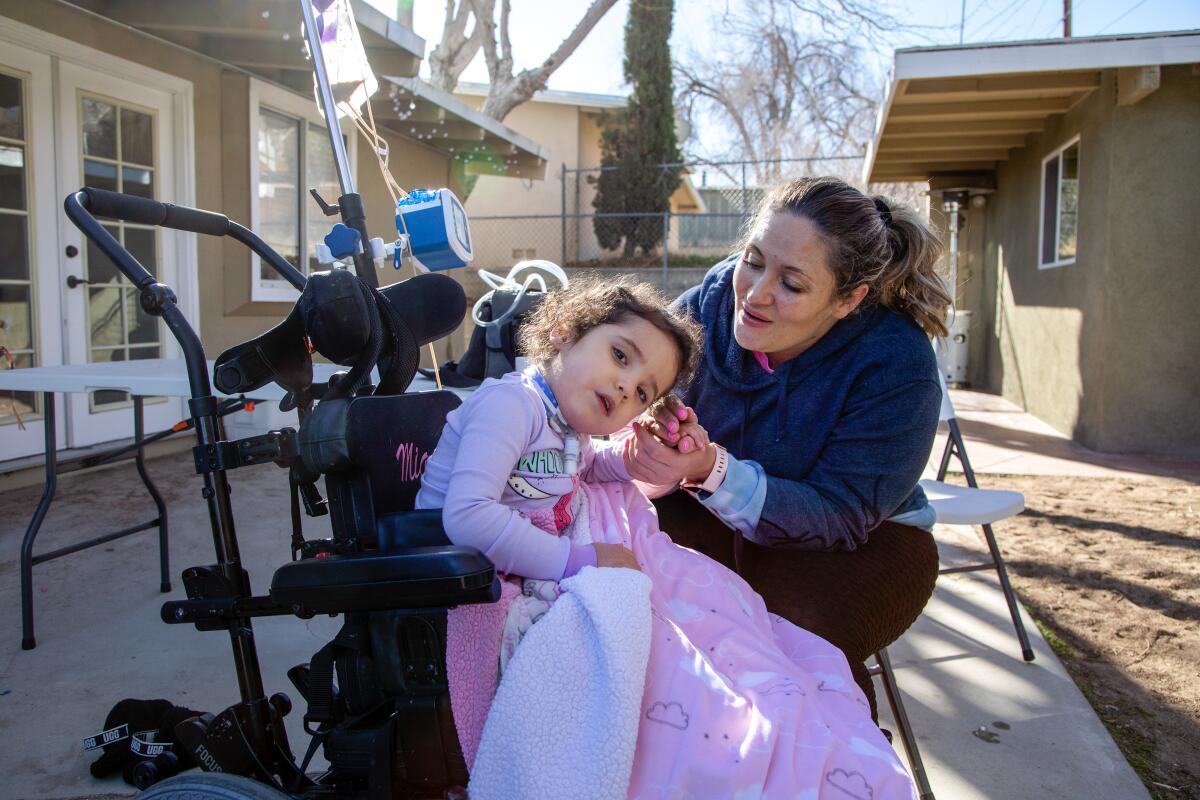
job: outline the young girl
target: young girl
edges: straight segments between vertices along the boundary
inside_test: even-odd
[[[914,796],[910,779],[876,726],[840,650],[767,611],[761,599],[736,575],[703,555],[674,545],[658,528],[652,505],[631,482],[625,461],[626,438],[593,443],[590,437],[618,433],[691,374],[699,357],[696,325],[668,311],[662,298],[647,285],[578,283],[548,295],[522,327],[521,344],[533,367],[486,382],[448,417],[440,442],[426,465],[417,507],[442,507],[445,530],[452,542],[481,549],[507,577],[501,603],[453,609],[448,620],[448,667],[456,726],[468,765],[473,763],[487,709],[464,698],[495,688],[496,677],[524,634],[558,597],[557,582],[587,567],[641,569],[651,579],[651,647],[629,793],[630,798],[767,796],[858,797],[864,800]],[[690,414],[677,431],[681,449],[707,445],[706,435]],[[460,665],[469,656],[480,666],[472,677]]]

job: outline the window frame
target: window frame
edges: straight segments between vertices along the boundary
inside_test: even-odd
[[[314,96],[306,97],[278,86],[251,77],[249,83],[250,221],[252,230],[257,232],[260,226],[258,141],[260,130],[260,109],[264,107],[273,112],[305,123],[300,138],[300,191],[302,198],[307,196],[306,175],[308,123],[319,125],[324,133],[326,123],[319,111]],[[251,302],[294,302],[299,295],[299,291],[281,278],[275,280],[263,279],[261,275],[260,256],[251,252],[250,270]],[[353,122],[345,117],[339,123],[346,140],[346,150],[352,177],[357,185],[357,137]],[[307,274],[307,215],[299,223],[301,258],[300,272]],[[306,214],[321,213],[309,197],[302,205]],[[338,198],[325,198],[332,203]],[[329,218],[331,226],[336,220]]]
[[[1058,258],[1058,243],[1061,230],[1062,164],[1062,154],[1073,146],[1080,145],[1081,135],[1077,134],[1044,157],[1041,161],[1038,180],[1039,198],[1037,260],[1039,270],[1050,269],[1070,265],[1076,262],[1078,250],[1078,205],[1081,197],[1077,192],[1076,223],[1077,246],[1076,255],[1065,259]],[[1043,261],[1046,231],[1045,209],[1046,201],[1046,165],[1055,158],[1060,159],[1055,189],[1056,209],[1054,225],[1055,259],[1049,262]],[[1082,148],[1079,147],[1080,154],[1077,158],[1077,169],[1081,172]]]

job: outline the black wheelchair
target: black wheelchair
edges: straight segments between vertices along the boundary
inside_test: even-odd
[[[175,728],[177,742],[206,772],[177,775],[148,789],[146,798],[415,798],[459,796],[468,779],[451,715],[445,668],[446,609],[463,604],[495,602],[500,585],[491,562],[479,550],[451,545],[444,534],[439,510],[413,511],[420,467],[398,469],[395,454],[404,448],[431,453],[448,412],[460,401],[447,391],[404,394],[417,368],[419,347],[456,329],[466,309],[460,284],[443,275],[427,273],[378,291],[341,268],[306,278],[251,231],[220,214],[87,188],[65,198],[67,217],[139,288],[141,309],[162,318],[182,349],[191,385],[190,409],[196,432],[195,463],[210,514],[217,563],[183,571],[187,599],[167,602],[161,610],[164,622],[229,632],[241,700],[218,714],[194,717]],[[237,441],[225,441],[201,341],[176,306],[172,289],[156,281],[96,220],[99,216],[231,238],[243,243],[303,293],[289,317],[272,330],[219,356],[213,382],[226,394],[247,393],[273,380],[289,391],[282,405],[298,409],[300,425]],[[230,502],[229,470],[270,461],[288,469],[293,523],[293,560],[276,570],[267,596],[254,596],[240,559]],[[303,723],[313,739],[299,764],[290,748],[283,720],[293,705],[283,692],[265,698],[252,627],[254,616],[341,614],[345,623],[335,639],[287,674],[307,705]],[[299,523],[301,504],[310,515],[330,514],[333,537],[304,540]],[[312,351],[350,368],[324,383],[313,383]],[[322,748],[329,770],[313,779],[305,771],[318,746]],[[368,383],[377,367],[379,386]]]

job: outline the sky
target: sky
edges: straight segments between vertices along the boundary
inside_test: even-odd
[[[1073,36],[1191,29],[1200,29],[1200,0],[1073,0]],[[569,60],[550,77],[549,89],[614,94],[622,93],[623,30],[628,1],[620,0],[605,16]],[[1059,37],[1062,33],[1063,0],[965,0],[964,42],[971,43]],[[569,32],[588,5],[587,0],[512,0],[511,34],[516,70],[540,63]],[[964,0],[892,0],[893,15],[923,28],[890,41],[891,48],[958,43]],[[726,7],[728,0],[681,0],[677,2],[672,51],[692,46],[699,52],[720,52],[719,32],[708,21],[713,10]],[[415,31],[427,41],[427,55],[439,40],[446,6],[442,0],[413,0]],[[487,82],[487,74],[481,53],[463,75],[461,80]],[[395,0],[367,0],[385,11],[394,11]],[[882,63],[891,63],[890,47],[879,54]]]

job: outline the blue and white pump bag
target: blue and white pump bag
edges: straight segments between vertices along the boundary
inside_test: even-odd
[[[473,252],[467,216],[462,204],[448,188],[434,190],[414,190],[397,203],[396,226],[400,235],[407,235],[409,252],[418,266],[426,270],[439,271],[462,267],[472,260]]]

